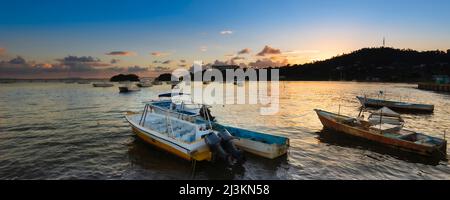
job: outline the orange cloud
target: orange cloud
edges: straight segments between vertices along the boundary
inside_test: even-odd
[[[4,54],[6,51],[6,49],[4,48],[0,48],[0,55]]]
[[[279,49],[273,48],[267,45],[266,45],[261,52],[258,53],[257,56],[263,56],[277,54],[281,54],[281,50]]]
[[[170,53],[164,52],[152,52],[151,55],[157,57],[162,57],[170,55]]]
[[[251,49],[247,48],[245,48],[241,50],[237,53],[240,54],[249,54],[251,51]]]
[[[49,63],[42,63],[44,64],[40,64],[39,66],[46,69],[49,69],[53,67],[53,65]]]

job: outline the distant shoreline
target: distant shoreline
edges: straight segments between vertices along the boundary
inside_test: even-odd
[[[343,80],[278,80],[281,82],[341,82],[346,83],[344,82],[352,83],[350,82],[359,83],[393,83],[397,84],[401,83],[408,84],[431,83],[435,83],[433,82],[423,82],[419,81],[415,82],[404,82],[384,81],[367,81],[357,80],[353,81]],[[95,79],[1,79],[0,77],[0,82],[3,81],[14,81],[10,83],[19,82],[30,82],[28,81],[37,82],[61,82],[71,80],[78,80],[103,81],[109,81],[109,78]]]

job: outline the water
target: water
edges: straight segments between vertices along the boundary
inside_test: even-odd
[[[194,175],[190,163],[148,145],[134,136],[124,118],[125,111],[139,111],[143,108],[142,101],[154,98],[161,92],[169,90],[169,85],[154,86],[132,94],[119,94],[117,87],[105,88],[95,88],[90,85],[57,83],[17,83],[0,85],[0,179],[194,179],[450,179],[450,169],[448,160],[432,163],[412,159],[346,138],[327,138],[319,133],[323,128],[312,109],[318,108],[335,112],[339,111],[343,114],[355,116],[359,105],[355,97],[364,93],[375,94],[380,90],[386,91],[388,97],[392,99],[435,104],[435,113],[428,115],[405,115],[406,128],[420,131],[443,138],[443,130],[450,130],[450,95],[414,89],[416,85],[342,82],[281,82],[280,87],[280,112],[274,116],[260,116],[258,105],[217,105],[212,107],[212,112],[220,122],[236,126],[283,135],[290,138],[291,147],[288,155],[275,160],[269,160],[249,155],[247,160],[241,168],[229,169],[219,163],[197,163]]]

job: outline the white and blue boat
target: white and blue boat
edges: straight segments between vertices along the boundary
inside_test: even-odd
[[[203,123],[208,122],[216,131],[229,134],[235,138],[234,143],[238,148],[252,154],[271,159],[279,157],[286,154],[289,147],[289,138],[281,136],[244,129],[221,124],[214,119],[216,118],[211,115],[210,107],[206,105],[194,103],[188,94],[180,93],[165,93],[159,95],[160,98],[171,97],[168,99],[163,99],[147,102],[150,104],[160,112],[170,113],[171,116],[194,123]]]

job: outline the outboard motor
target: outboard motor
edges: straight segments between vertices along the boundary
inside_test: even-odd
[[[206,143],[214,154],[219,157],[226,162],[227,162],[228,165],[232,166],[238,163],[242,163],[244,160],[243,155],[241,151],[237,149],[232,140],[235,138],[227,131],[225,132],[221,132],[217,135],[213,132],[210,133],[204,137],[204,139]]]
[[[227,161],[231,160],[230,159],[229,157],[231,156],[222,148],[221,143],[221,138],[220,138],[213,132],[210,133],[204,137],[204,139],[206,143],[213,153],[214,153],[224,160]]]
[[[221,144],[222,148],[232,156],[237,162],[241,163],[244,161],[244,157],[242,152],[237,148],[233,142],[233,139],[235,139],[225,128],[224,131],[219,132],[219,136],[222,140],[221,139]]]

